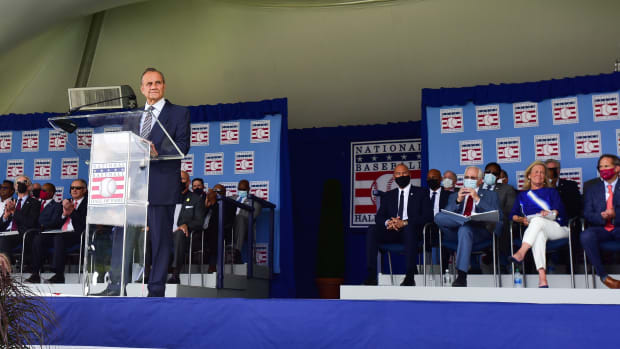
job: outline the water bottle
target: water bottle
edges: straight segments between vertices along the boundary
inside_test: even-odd
[[[523,276],[520,272],[518,268],[516,268],[513,287],[516,288],[523,288]]]
[[[443,275],[443,286],[446,287],[451,287],[453,280],[452,281],[452,276],[449,269],[446,269]]]

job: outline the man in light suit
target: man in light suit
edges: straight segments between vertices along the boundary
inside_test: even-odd
[[[248,232],[248,225],[249,211],[243,210],[237,207],[233,228],[233,234],[235,241],[235,255],[239,255],[244,243],[245,238]],[[236,195],[231,196],[232,199],[244,204],[249,204],[248,196],[250,188],[249,181],[244,179],[238,182],[238,190]],[[263,206],[257,201],[253,201],[253,206],[254,210],[253,215],[253,230],[255,235],[256,229],[256,220],[260,213]]]
[[[589,225],[587,229],[581,233],[580,239],[587,256],[590,260],[595,268],[596,272],[602,281],[607,287],[615,289],[620,288],[620,280],[617,280],[608,275],[603,265],[600,254],[599,243],[607,241],[620,241],[620,218],[614,213],[620,209],[620,181],[618,181],[618,172],[620,172],[620,160],[616,155],[608,154],[604,154],[599,158],[597,168],[601,177],[598,183],[592,184],[589,189],[585,194],[584,207],[584,216]]]
[[[375,225],[370,226],[367,233],[366,245],[367,255],[367,275],[364,285],[377,285],[377,256],[379,243],[404,243],[407,263],[406,277],[400,286],[415,286],[414,278],[417,262],[418,241],[424,224],[431,222],[433,215],[427,191],[419,187],[415,187],[410,184],[410,171],[404,164],[398,164],[394,170],[394,180],[399,187],[387,192],[382,196],[381,203],[375,219]]]
[[[456,266],[458,275],[452,286],[455,287],[463,287],[467,286],[467,273],[469,269],[472,249],[474,243],[486,240],[491,239],[493,231],[498,229],[488,230],[485,223],[468,221],[470,222],[461,223],[447,213],[441,212],[435,216],[435,222],[443,232],[443,236],[446,241],[453,241],[457,242],[457,258]],[[480,188],[483,179],[482,172],[478,167],[470,166],[465,170],[463,188],[450,196],[446,210],[461,214],[465,216],[469,216],[474,213],[481,213],[496,210],[501,213],[498,197],[496,192]],[[501,225],[501,217],[496,224]],[[497,230],[501,231],[501,227]]]

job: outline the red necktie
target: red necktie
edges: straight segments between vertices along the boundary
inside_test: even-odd
[[[68,225],[69,225],[71,221],[71,217],[69,216],[67,216],[65,221],[62,227],[62,230],[65,231],[68,229]],[[77,207],[77,201],[75,201],[73,202],[74,206],[74,211]]]
[[[468,196],[466,200],[465,208],[463,216],[471,216],[472,211],[473,207],[473,198],[470,196]]]
[[[13,217],[11,228],[11,229],[9,230],[14,231],[18,230],[17,224],[15,221],[15,217]],[[16,208],[16,212],[21,210],[22,200],[23,199],[19,198],[18,201]]]
[[[45,201],[44,199],[41,203],[40,213],[41,212],[42,212],[45,206]]]
[[[608,210],[613,208],[613,197],[612,186],[608,184],[608,197],[606,201],[606,209]],[[613,224],[611,219],[608,219],[604,228],[608,231],[612,231],[614,228],[614,224]]]

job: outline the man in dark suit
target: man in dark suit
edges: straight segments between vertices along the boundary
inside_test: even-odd
[[[31,248],[32,252],[32,274],[26,281],[32,283],[39,283],[42,264],[42,259],[45,254],[44,246],[51,245],[51,236],[43,234],[41,232],[60,229],[63,224],[62,216],[63,210],[62,204],[53,199],[56,189],[52,183],[44,183],[39,194],[41,209],[39,219],[41,233],[37,232],[33,235]],[[54,249],[56,272],[58,269],[56,254],[57,250]],[[57,281],[53,278],[49,280],[52,282]]]
[[[235,241],[235,255],[240,257],[237,258],[241,260],[241,251],[248,232],[248,227],[249,211],[243,210],[239,208],[235,209],[236,214],[233,227],[233,234]],[[249,205],[249,199],[248,197],[250,189],[249,180],[243,179],[238,182],[237,193],[230,198],[241,203]],[[253,230],[255,235],[256,229],[256,220],[260,214],[263,206],[257,201],[253,201],[253,209],[254,207],[253,216]],[[236,262],[242,263],[238,260]]]
[[[584,216],[589,226],[586,230],[581,233],[580,239],[587,256],[595,268],[596,272],[602,281],[607,287],[616,289],[620,287],[620,280],[617,280],[608,275],[601,259],[600,252],[599,243],[607,241],[620,241],[620,218],[616,215],[616,211],[620,210],[620,181],[618,181],[618,172],[620,172],[620,160],[616,155],[608,154],[604,154],[599,158],[597,168],[600,174],[601,179],[597,184],[593,184],[585,195]]]
[[[217,184],[207,192],[207,198],[205,204],[207,209],[203,225],[203,227],[207,242],[206,251],[207,260],[209,264],[208,273],[212,273],[216,271],[218,252],[218,237],[219,215],[219,206],[220,204],[217,199],[217,194],[226,197],[226,190],[224,186],[220,184]],[[224,209],[223,236],[225,241],[229,241],[232,231],[235,215],[236,208],[224,202]]]
[[[179,200],[181,206],[177,222],[178,229],[173,232],[174,238],[174,254],[172,266],[173,272],[167,283],[170,284],[180,284],[180,272],[183,266],[189,243],[190,232],[194,232],[198,233],[202,230],[202,226],[206,212],[205,202],[202,197],[203,196],[189,190],[189,176],[187,172],[181,170],[181,183],[184,188],[181,193]],[[200,234],[195,234],[194,237],[200,237]]]
[[[181,160],[156,160],[150,161],[148,197],[149,204],[147,218],[152,251],[152,265],[149,279],[148,288],[150,297],[163,297],[164,293],[170,254],[173,244],[171,230],[174,218],[174,209],[180,195],[180,189],[179,185],[170,186],[170,183],[179,183]],[[137,134],[153,143],[151,151],[153,157],[176,154],[176,149],[157,122],[157,119],[183,154],[187,154],[190,146],[190,114],[187,108],[175,105],[164,99],[165,87],[165,79],[162,73],[153,68],[147,68],[143,73],[141,79],[141,92],[146,98],[145,112],[142,117],[139,125],[132,125],[131,129]]]
[[[375,224],[368,228],[366,243],[367,261],[367,275],[364,285],[377,285],[377,262],[378,244],[383,243],[404,243],[407,263],[406,277],[400,286],[415,286],[414,276],[417,265],[417,254],[419,237],[425,223],[432,221],[432,211],[427,190],[412,186],[410,182],[410,171],[404,164],[398,164],[394,170],[394,181],[399,187],[385,193],[382,197],[380,206],[375,217]]]
[[[40,205],[38,200],[30,196],[32,185],[30,179],[26,176],[18,176],[15,181],[14,189],[17,191],[17,199],[14,201],[7,201],[5,205],[4,211],[0,225],[0,231],[10,230],[13,231],[18,231],[18,235],[6,236],[0,237],[0,252],[10,256],[12,249],[22,241],[23,234],[27,233],[33,233],[39,230],[39,223]]]
[[[440,212],[440,210],[445,208],[448,202],[448,199],[451,193],[441,186],[442,177],[440,171],[436,169],[430,169],[427,174],[427,179],[428,191],[431,207],[433,211],[433,216]]]
[[[570,218],[580,216],[583,208],[582,200],[582,196],[579,190],[578,185],[575,181],[560,179],[560,162],[553,159],[549,159],[544,162],[547,168],[547,176],[549,179],[549,184],[551,187],[555,187],[559,194],[566,211],[567,216]]]
[[[444,212],[441,212],[435,216],[435,222],[443,232],[443,236],[446,241],[452,241],[457,242],[457,247],[456,266],[458,275],[452,286],[455,287],[463,287],[467,286],[467,273],[469,269],[472,247],[475,242],[487,240],[492,238],[493,231],[498,231],[497,228],[489,230],[486,223],[468,221],[462,224],[451,215]],[[474,213],[481,213],[496,210],[501,213],[499,202],[496,192],[480,188],[483,179],[482,172],[478,167],[470,166],[465,170],[463,188],[450,196],[446,210],[464,215],[465,216],[470,216]],[[496,224],[502,225],[501,217]]]

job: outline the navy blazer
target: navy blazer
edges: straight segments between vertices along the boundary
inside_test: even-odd
[[[31,229],[39,229],[40,202],[36,199],[32,197],[28,197],[23,205],[20,210],[15,212],[13,216],[9,218],[6,222],[1,222],[0,218],[0,230],[3,231],[7,229],[12,222],[12,220],[15,220],[17,224],[17,228],[20,234],[22,234]]]
[[[433,211],[430,202],[429,194],[427,188],[423,189],[412,185],[410,188],[407,207],[408,223],[421,227],[425,224],[433,221]],[[385,222],[393,217],[397,217],[398,213],[399,189],[397,188],[383,194],[381,198],[380,206],[375,219],[375,223],[382,226],[385,226]]]
[[[40,213],[39,220],[41,227],[41,231],[47,231],[51,230],[60,229],[64,222],[61,217],[63,211],[62,204],[53,200],[49,203],[48,203]]]
[[[502,214],[497,193],[494,191],[483,189],[478,189],[478,195],[480,199],[479,203],[475,207],[475,212],[480,213],[497,210],[499,214],[498,217],[499,219],[497,223],[485,224],[489,230],[493,230],[498,237],[502,232],[503,227]],[[458,192],[453,192],[449,199],[445,210],[457,213],[462,214],[464,209],[465,200],[457,204]]]
[[[181,160],[154,160],[150,162],[148,199],[150,205],[175,205],[178,201],[180,194],[180,180]],[[172,104],[167,99],[163,108],[158,117],[159,121],[170,135],[183,154],[187,154],[189,150],[191,133],[190,126],[190,114],[188,108]],[[154,145],[157,151],[160,155],[175,154],[176,150],[167,138],[159,124],[155,123],[151,132],[148,138]],[[139,135],[140,133],[140,118],[135,118],[130,120],[128,124],[124,125],[124,129],[132,131]]]
[[[584,202],[584,217],[589,224],[593,226],[604,226],[607,222],[601,217],[601,212],[606,211],[606,205],[605,194],[607,183],[603,183],[603,181],[599,179],[598,183],[592,184],[586,192]],[[615,185],[613,199],[613,206],[616,213],[616,216],[613,223],[616,227],[620,226],[620,180],[618,180]]]

